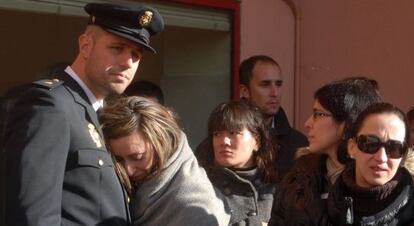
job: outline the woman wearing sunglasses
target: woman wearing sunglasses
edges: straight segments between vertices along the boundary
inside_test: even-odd
[[[329,188],[336,180],[344,168],[347,137],[344,137],[344,131],[348,129],[355,121],[359,113],[368,106],[373,103],[381,101],[375,81],[361,77],[356,77],[329,83],[323,86],[316,91],[314,95],[313,113],[304,124],[308,131],[309,148],[308,148],[309,154],[300,157],[295,164],[282,181],[277,191],[272,211],[272,217],[269,225],[292,226],[298,225],[315,226],[325,225],[329,223],[326,216],[326,200]]]
[[[402,166],[406,157],[409,145],[409,130],[404,113],[396,107],[387,103],[377,103],[367,108],[358,118],[351,132],[351,137],[348,142],[348,154],[354,161],[348,164],[346,168],[331,190],[328,200],[328,211],[331,222],[336,225],[414,225],[414,181],[409,172]]]

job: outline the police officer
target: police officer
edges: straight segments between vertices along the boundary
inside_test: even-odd
[[[36,81],[18,100],[10,116],[6,133],[5,144],[7,166],[6,207],[6,225],[13,225],[128,225],[130,221],[127,204],[127,198],[115,172],[113,163],[104,143],[96,112],[102,104],[104,98],[111,94],[121,94],[133,79],[144,50],[156,52],[149,44],[151,36],[161,31],[164,25],[162,18],[156,10],[147,6],[135,4],[90,3],[85,6],[85,10],[90,16],[90,21],[84,32],[78,39],[79,53],[74,62],[53,79]]]

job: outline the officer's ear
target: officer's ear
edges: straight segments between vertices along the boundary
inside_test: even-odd
[[[92,49],[93,45],[93,39],[90,34],[83,34],[78,38],[79,52],[83,59],[88,59]]]
[[[242,84],[240,86],[240,97],[243,98],[249,99],[249,90],[247,86]]]

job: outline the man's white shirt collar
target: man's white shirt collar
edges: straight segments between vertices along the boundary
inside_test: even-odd
[[[93,109],[96,111],[103,106],[103,100],[97,100],[97,98],[95,96],[87,86],[73,70],[70,66],[67,66],[65,70],[66,74],[67,73],[79,84],[86,94],[89,100],[92,104]]]

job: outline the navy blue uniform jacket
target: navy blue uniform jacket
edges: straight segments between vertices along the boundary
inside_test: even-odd
[[[129,219],[126,195],[115,172],[111,158],[105,147],[102,134],[96,113],[83,90],[70,76],[63,72],[56,80],[45,80],[36,82],[22,95],[13,109],[9,119],[5,137],[6,167],[6,222],[7,226],[16,225],[36,225],[43,226],[66,225],[128,225]]]

